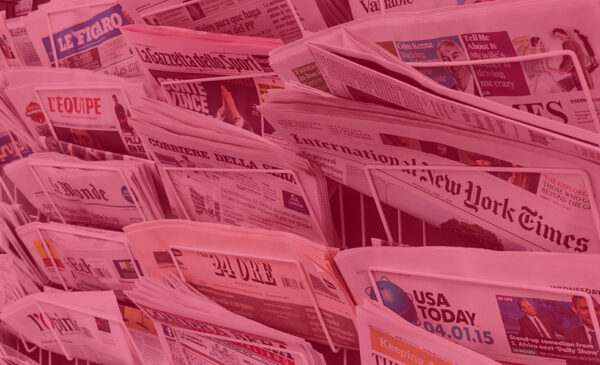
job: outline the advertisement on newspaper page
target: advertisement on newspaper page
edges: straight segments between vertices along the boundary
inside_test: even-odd
[[[131,117],[129,98],[123,88],[97,85],[88,87],[44,87],[35,89],[39,101],[48,120],[53,133],[58,140],[80,146],[126,155],[131,155],[144,158],[146,157],[140,138],[136,134],[129,121]]]
[[[199,81],[192,81],[168,82],[162,84],[163,92],[167,101],[172,105],[212,116],[226,123],[234,125],[259,135],[279,140],[274,129],[262,116],[256,107],[264,102],[262,96],[270,90],[284,88],[283,84],[275,74],[270,75],[240,76],[210,78]]]
[[[267,2],[263,1],[253,0],[249,1],[236,1],[233,7],[230,3],[213,5],[205,1],[187,2],[155,11],[146,13],[142,17],[143,21],[149,25],[170,26],[214,33],[222,33],[234,35],[242,35],[281,39],[285,44],[302,37],[301,25],[297,17],[289,6],[290,2],[286,0],[272,0]]]
[[[290,262],[256,258],[202,251],[202,248],[186,249],[179,247],[171,250],[177,260],[179,269],[186,281],[201,292],[216,302],[235,313],[252,319],[273,328],[285,331],[326,344],[326,339],[313,304],[309,298],[308,291],[314,293],[324,320],[334,343],[347,347],[358,347],[353,317],[342,290],[334,283],[337,280],[324,271],[319,274],[312,268],[308,274],[310,282],[305,281],[298,265]]]
[[[140,76],[142,72],[137,61],[130,51],[122,35],[120,28],[133,22],[123,12],[119,4],[112,4],[84,6],[63,10],[59,8],[46,8],[42,11],[35,12],[29,15],[25,21],[43,65],[70,68],[78,68],[102,72],[106,74],[129,77]],[[52,35],[47,34],[51,29]]]
[[[486,140],[485,144],[469,139],[467,135],[445,134],[443,128],[430,129],[369,121],[368,131],[363,123],[339,116],[311,117],[283,112],[279,115],[267,113],[277,128],[285,137],[288,144],[319,164],[325,175],[369,195],[375,195],[383,202],[429,222],[457,233],[453,239],[458,243],[465,239],[475,245],[500,250],[539,250],[561,252],[598,253],[598,218],[593,189],[598,183],[590,179],[597,166],[581,160],[568,161],[563,156],[498,141]],[[539,166],[539,153],[544,153],[547,159],[543,164],[563,168],[551,169],[528,169],[521,166]],[[365,168],[368,164],[381,166],[381,170],[371,169],[374,185],[372,190],[367,181]]]
[[[442,337],[499,361],[509,361],[513,363],[542,364],[579,364],[594,363],[599,360],[597,344],[590,343],[585,328],[595,328],[591,320],[588,301],[584,296],[535,290],[517,289],[466,282],[442,280],[416,276],[389,273],[382,270],[373,272],[374,278],[387,306],[407,320],[431,333]],[[376,296],[371,286],[369,295]],[[593,300],[598,311],[600,306]]]

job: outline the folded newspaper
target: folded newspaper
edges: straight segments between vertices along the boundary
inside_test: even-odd
[[[331,261],[332,249],[319,245],[299,236],[284,232],[234,227],[224,230],[222,225],[175,220],[164,220],[127,226],[124,230],[131,244],[151,277],[159,280],[164,273],[178,274],[197,290],[229,310],[266,325],[312,341],[323,343],[330,341],[337,347],[358,348],[354,319],[354,307],[338,274]]]
[[[44,223],[34,222],[17,228],[16,232],[41,271],[49,278],[52,283],[76,290],[125,290],[133,288],[135,282],[143,272],[138,261],[133,259],[125,235],[121,232],[109,231],[55,223]]]
[[[70,358],[76,358],[102,364],[113,364],[132,365],[141,363],[141,358],[124,323],[114,294],[110,291],[98,292],[91,291],[85,292],[65,292],[53,291],[29,295],[5,307],[0,314],[0,319],[22,336],[26,340],[35,344],[46,350],[62,354]]]
[[[122,27],[122,32],[128,44],[144,72],[147,82],[159,93],[163,82],[170,81],[245,74],[268,73],[273,72],[269,64],[268,53],[282,45],[281,40],[265,38],[219,34],[169,27],[151,26],[139,24]],[[200,90],[192,89],[187,91],[187,98],[202,97]],[[167,90],[174,87],[170,86]]]
[[[154,101],[148,101],[135,108],[134,128],[141,137],[146,150],[158,164],[174,211],[178,212],[179,218],[293,232],[320,243],[334,245],[337,241],[329,207],[327,184],[321,172],[307,161],[280,144],[274,143],[247,131],[209,117]]]
[[[260,110],[284,138],[289,146],[318,164],[326,176],[403,211],[454,233],[448,239],[450,244],[509,250],[534,250],[595,253],[599,252],[598,192],[600,188],[597,164],[585,159],[518,142],[440,124],[436,119],[412,112],[332,97],[324,98],[318,93],[288,88],[270,92]]]
[[[421,247],[417,248],[383,247],[370,247],[345,250],[336,255],[335,261],[357,302],[370,299],[378,301],[409,322],[431,333],[504,363],[525,364],[591,364],[599,361],[596,335],[599,331],[600,309],[600,294],[595,279],[600,272],[596,257],[592,255],[557,254],[528,252],[496,252],[478,249]]]
[[[499,363],[464,347],[448,341],[415,326],[385,306],[370,300],[365,300],[363,304],[357,306],[357,323],[360,343],[361,365],[395,364],[432,364],[449,365],[472,364],[491,365]]]
[[[209,32],[235,35],[256,36],[280,39],[285,42],[290,42],[301,38],[303,33],[301,23],[290,2],[285,0],[278,0],[267,2],[256,0],[249,1],[213,2],[184,2],[152,11],[144,12],[141,23],[151,25],[170,26]],[[124,6],[129,1],[124,1]],[[317,14],[319,9],[315,9]]]
[[[53,220],[65,223],[84,225],[107,229],[119,230],[124,226],[139,221],[164,218],[165,214],[163,208],[160,183],[155,175],[155,167],[152,162],[140,159],[117,161],[83,161],[76,158],[55,153],[38,153],[4,166],[4,173],[11,181],[18,182],[17,187],[19,191],[31,205],[41,213]]]
[[[357,98],[369,96],[388,103],[442,119],[446,122],[538,144],[548,144],[551,149],[561,133],[594,144],[598,144],[599,120],[597,113],[591,113],[597,93],[593,84],[599,82],[594,52],[600,45],[600,41],[594,37],[595,20],[600,14],[600,5],[594,0],[571,2],[548,0],[541,8],[538,0],[525,0],[517,2],[491,2],[482,6],[448,8],[441,11],[414,13],[395,13],[361,19],[305,38],[275,50],[271,56],[272,67],[284,81],[294,80],[344,97]],[[576,27],[562,25],[565,18],[578,20]],[[535,14],[545,21],[530,22],[530,14]],[[545,137],[533,138],[542,132]]]
[[[161,345],[165,350],[167,357],[162,364],[192,364],[206,362],[224,364],[268,364],[273,365],[284,364],[325,365],[322,355],[313,350],[311,345],[302,339],[268,327],[228,311],[197,292],[175,277],[166,276],[166,285],[153,280],[145,279],[139,282],[136,289],[126,293],[134,301],[151,320],[157,330]]]
[[[51,136],[60,141],[76,146],[85,147],[126,155],[146,157],[140,141],[130,123],[132,103],[147,95],[142,82],[81,70],[41,68],[28,67],[8,70],[2,73],[3,91],[32,136],[37,139]]]
[[[121,2],[122,7],[137,23],[153,25],[171,26],[220,33],[255,35],[282,39],[291,38],[298,35],[298,20],[304,30],[314,32],[352,20],[352,15],[347,0],[278,0],[266,2],[237,0],[229,1],[195,0],[191,1],[183,0],[126,0]],[[293,6],[294,12],[289,8]]]

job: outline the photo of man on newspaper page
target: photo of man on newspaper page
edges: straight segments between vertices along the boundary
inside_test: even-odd
[[[522,298],[507,296],[498,296],[498,304],[510,346],[512,352],[537,356],[543,356],[566,360],[566,364],[577,365],[598,364],[600,360],[598,344],[586,298],[582,296],[573,295],[570,301],[555,301],[533,298]],[[599,312],[600,306],[594,298],[592,300],[596,308],[596,315],[600,316]]]

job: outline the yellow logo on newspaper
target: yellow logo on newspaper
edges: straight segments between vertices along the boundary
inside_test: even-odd
[[[45,248],[42,244],[42,240],[33,240],[33,245],[47,267],[52,267],[53,265],[49,257]],[[46,240],[46,244],[57,266],[60,268],[64,267],[51,241]]]
[[[439,358],[413,345],[391,336],[372,328],[370,328],[371,345],[372,349],[393,359],[405,364],[412,365],[453,365],[449,362]]]

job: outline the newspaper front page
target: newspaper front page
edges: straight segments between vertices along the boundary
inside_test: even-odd
[[[358,348],[355,328],[353,306],[331,263],[328,249],[295,235],[283,232],[244,228],[232,226],[225,232],[220,225],[176,220],[166,220],[138,224],[126,227],[125,233],[151,277],[158,279],[165,273],[178,273],[193,287],[228,310],[274,328],[321,343],[328,343],[322,326],[325,325],[335,346]],[[194,237],[203,237],[200,242]]]
[[[166,168],[161,170],[166,186],[172,193],[169,197],[174,210],[178,211],[180,217],[198,221],[222,223],[259,228],[281,230],[296,233],[318,242],[335,242],[326,233],[327,220],[323,219],[326,208],[319,197],[323,188],[311,173],[297,169],[293,169],[289,162],[273,159],[273,149],[258,150],[204,140],[201,150],[198,146],[199,139],[172,134],[158,129],[136,124],[136,128],[148,146],[150,154]],[[202,171],[203,168],[218,168],[224,171]],[[279,169],[293,170],[284,172],[269,171]]]
[[[483,3],[490,1],[501,1],[499,0],[413,0],[386,0],[382,1],[376,0],[348,0],[352,13],[354,19],[357,19],[369,16],[374,16],[386,13],[399,12],[408,12],[423,11],[432,9],[443,8],[451,6],[459,6]]]
[[[395,362],[409,364],[425,364],[456,365],[468,363],[477,364],[498,365],[499,363],[457,344],[448,341],[415,326],[388,308],[378,303],[366,299],[362,304],[357,306],[357,319],[361,350],[361,365],[376,365]]]
[[[216,118],[226,123],[231,124],[275,141],[280,141],[276,131],[260,113],[256,107],[264,102],[262,96],[272,89],[279,89],[285,87],[275,74],[269,75],[245,75],[210,78],[194,81],[162,84],[164,97],[169,104]]]
[[[276,33],[280,29],[293,30],[297,27],[296,16],[300,21],[301,26],[307,31],[316,32],[352,19],[349,6],[345,0],[337,1],[301,0],[271,1],[260,3],[253,1],[246,2],[239,0],[194,0],[190,1],[178,0],[129,0],[121,1],[121,5],[134,19],[136,23],[145,23],[151,25],[160,25],[171,26],[216,32],[222,32],[234,24],[239,23],[239,8],[250,14],[250,9],[264,9],[263,15],[265,11],[269,18],[259,17],[263,22],[257,25],[267,29],[272,27]],[[224,16],[238,9],[238,17]],[[296,15],[290,14],[290,4],[293,5]],[[205,30],[207,22],[211,28]]]
[[[345,250],[334,258],[356,301],[377,300],[406,320],[431,333],[485,355],[499,362],[522,364],[590,364],[598,362],[598,347],[588,338],[587,331],[597,332],[600,318],[599,292],[594,278],[598,269],[597,258],[590,256],[526,252],[495,252],[477,249],[421,247],[417,248],[375,247]]]
[[[285,46],[272,53],[273,67],[283,80],[296,80],[325,90],[324,73],[314,63],[314,58],[303,43],[309,41],[345,45],[342,29],[348,29],[379,45],[390,54],[405,62],[400,64],[404,68],[412,62],[420,62],[419,69],[448,90],[460,91],[466,101],[479,105],[484,99],[505,105],[506,114],[510,108],[546,119],[546,128],[563,132],[597,143],[597,138],[585,131],[598,132],[597,118],[592,117],[586,96],[590,96],[595,104],[597,96],[593,85],[598,83],[594,49],[600,45],[594,38],[593,23],[600,9],[595,1],[568,3],[553,0],[540,9],[538,1],[504,2],[491,2],[483,6],[449,8],[442,11],[420,13],[416,15],[397,13],[362,19]],[[498,62],[474,65],[460,64],[461,61],[523,56],[548,53],[554,51],[564,52],[558,55],[517,62]],[[447,66],[425,67],[424,62],[456,62]],[[532,22],[527,19],[534,12],[545,22]],[[576,28],[565,23],[565,19],[579,20]],[[577,70],[576,63],[581,66],[581,78]],[[527,123],[527,118],[523,115],[520,120]]]
[[[217,363],[237,364],[241,363],[257,365],[296,364],[324,364],[322,356],[312,349],[310,345],[301,339],[265,326],[227,311],[188,287],[177,278],[167,278],[168,286],[146,279],[133,291],[126,292],[130,297],[152,320],[158,331],[161,342],[169,356],[170,363],[177,364],[186,362],[193,363],[206,360]]]
[[[599,167],[594,163],[545,150],[452,128],[445,128],[418,115],[372,105],[337,99],[338,107],[332,109],[333,101],[320,101],[314,96],[296,92],[297,103],[277,102],[277,95],[260,109],[285,138],[288,145],[318,164],[325,175],[365,194],[374,195],[383,202],[438,226],[453,230],[468,241],[499,250],[542,250],[546,251],[592,253],[598,252],[597,195],[599,181],[594,176]],[[373,187],[368,184],[366,166],[372,166]]]
[[[31,39],[23,17],[15,17],[13,18],[7,19],[6,24],[12,40],[15,46],[16,51],[19,55],[25,65],[30,66],[41,66],[42,64]]]
[[[65,68],[80,68],[118,76],[133,77],[142,75],[140,66],[130,51],[121,34],[121,27],[132,23],[132,19],[128,18],[119,4],[110,2],[102,4],[95,3],[91,0],[82,3],[65,0],[60,2],[55,1],[25,17],[24,22],[28,34],[43,65]]]
[[[66,81],[72,77],[87,77],[80,70],[72,73],[64,73],[59,82],[46,82],[38,79],[36,83],[22,84],[9,87],[5,91],[28,128],[35,137],[53,136],[60,141],[76,145],[119,154],[146,157],[141,141],[131,126],[131,103],[146,95],[141,83],[122,82],[118,79],[108,78],[102,80],[78,83],[76,87]],[[51,73],[48,71],[39,75]]]
[[[231,2],[225,6],[202,6],[201,2],[183,3],[154,12],[148,13],[142,16],[143,22],[150,25],[171,26],[215,33],[252,36],[280,39],[286,43],[302,38],[302,25],[290,5],[289,0],[281,0],[263,1],[253,0],[243,2],[239,1]]]
[[[214,205],[200,195],[195,201],[201,203],[195,208],[189,198],[190,192],[171,183],[172,177],[187,179],[186,170],[207,168],[226,169],[217,175],[215,170],[210,176],[226,182],[231,189],[223,189],[219,192],[215,186],[207,187],[211,201],[217,202],[223,212],[220,216],[220,221],[247,227],[250,223],[247,218],[252,217],[252,226],[289,231],[305,235],[315,241],[335,245],[337,241],[330,211],[328,189],[324,176],[316,167],[280,143],[274,143],[252,133],[208,117],[157,102],[148,102],[135,109],[135,128],[141,136],[146,149],[159,165],[172,203],[178,216],[191,219]],[[196,192],[203,194],[197,187],[202,182],[210,179],[197,180],[203,175],[197,170],[187,170],[196,176]],[[269,185],[258,186],[252,179],[260,179]],[[206,215],[205,219],[216,221],[217,215]],[[256,204],[252,203],[258,196],[265,197]],[[189,185],[192,180],[188,179],[183,185]],[[178,198],[179,193],[188,198]]]
[[[44,223],[34,222],[17,228],[16,231],[40,269],[57,285],[65,284],[69,289],[84,290],[124,290],[131,289],[139,276],[143,272],[137,261],[133,262],[130,252],[127,247],[128,243],[122,232],[116,232],[52,223]]]
[[[35,155],[23,160],[16,161],[6,166],[4,172],[11,181],[27,182],[18,185],[18,189],[35,209],[54,220],[68,223],[85,225],[108,229],[119,229],[126,225],[144,220],[165,217],[153,179],[153,164],[143,160],[96,162],[92,165],[78,159],[53,153],[45,153]]]
[[[27,340],[50,351],[63,354],[67,353],[72,357],[104,364],[135,365],[140,361],[126,328],[123,323],[116,299],[112,292],[65,292],[55,291],[30,295],[14,303],[2,311],[0,318],[12,328],[23,335]]]
[[[129,46],[142,68],[147,79],[160,96],[162,95],[160,86],[163,82],[180,80],[243,74],[268,73],[273,72],[269,64],[268,52],[282,45],[280,40],[256,37],[237,36],[224,34],[216,34],[169,27],[150,26],[141,24],[125,26],[122,31]],[[199,93],[193,94],[202,97]]]

